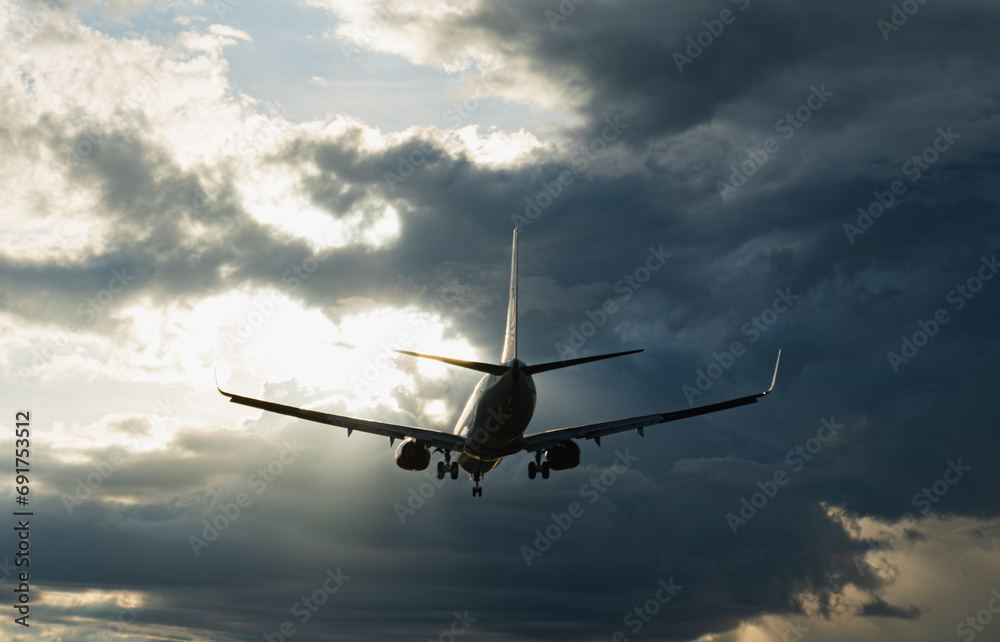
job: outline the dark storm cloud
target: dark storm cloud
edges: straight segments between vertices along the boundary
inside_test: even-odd
[[[920,608],[911,604],[908,608],[890,604],[880,599],[863,605],[859,615],[871,617],[888,617],[904,619],[917,619],[922,611]]]
[[[368,452],[373,438],[347,440],[325,429],[298,425],[263,450],[247,451],[247,437],[234,433],[185,436],[184,456],[160,453],[161,464],[183,480],[197,482],[196,469],[213,470],[223,479],[231,464],[247,463],[244,472],[206,497],[189,486],[161,486],[156,491],[134,477],[149,467],[149,459],[131,459],[110,477],[102,492],[137,494],[141,510],[122,507],[96,496],[70,518],[53,497],[40,506],[57,524],[41,535],[40,545],[49,547],[52,534],[74,530],[74,547],[53,548],[48,563],[60,569],[60,582],[85,582],[91,586],[148,586],[147,577],[157,577],[154,606],[142,618],[161,624],[182,624],[203,628],[221,608],[241,622],[225,629],[248,640],[290,618],[291,605],[315,588],[327,567],[341,567],[352,578],[304,632],[303,639],[322,639],[320,625],[333,626],[346,638],[375,630],[416,630],[431,637],[449,622],[451,609],[467,609],[481,621],[476,634],[488,631],[528,638],[575,639],[621,628],[623,616],[654,594],[661,579],[673,578],[682,589],[673,606],[648,631],[682,640],[729,627],[760,612],[799,611],[796,594],[804,588],[832,592],[854,571],[851,556],[866,549],[836,528],[814,503],[782,496],[756,519],[754,530],[735,538],[720,518],[727,505],[702,499],[732,493],[731,481],[709,481],[695,472],[654,484],[644,475],[664,469],[645,449],[637,455],[649,464],[624,473],[593,505],[579,492],[580,485],[600,476],[614,456],[586,447],[588,460],[596,463],[554,479],[541,497],[518,470],[498,473],[489,505],[469,505],[463,484],[441,487],[400,524],[393,502],[405,504],[411,497],[403,488],[430,483],[426,477],[383,468],[390,453],[377,449],[371,464],[358,469],[359,448]],[[297,440],[307,447],[262,494],[255,494],[244,480],[253,469],[279,455],[280,441]],[[187,542],[190,536],[201,536],[205,520],[214,521],[243,489],[254,501],[196,558]],[[575,501],[586,511],[529,567],[523,564],[522,545],[535,546],[538,535],[553,523],[550,513],[564,514]],[[448,569],[477,568],[491,577],[485,585],[476,574],[450,573],[447,584],[432,582],[415,593],[411,578],[434,577],[444,564]],[[151,510],[159,504],[152,496],[181,491],[170,512]],[[554,611],[575,625],[542,634]],[[809,555],[787,555],[801,537],[808,545]],[[858,584],[874,587],[876,579],[870,574]],[[371,612],[373,589],[381,607]],[[182,593],[163,585],[187,584]],[[464,512],[465,520],[448,519],[456,511]],[[329,506],[337,510],[310,510],[310,506]],[[85,559],[74,554],[74,550],[90,551]],[[614,553],[595,557],[595,549]],[[81,531],[80,523],[96,524]]]
[[[771,115],[767,105],[777,105],[783,113],[788,100],[798,98],[795,92],[815,82],[835,83],[851,95],[848,113],[855,114],[881,109],[887,101],[929,96],[932,88],[963,88],[973,83],[986,90],[981,74],[995,75],[985,51],[997,51],[991,28],[997,19],[996,8],[986,2],[920,6],[918,13],[884,39],[878,21],[890,21],[893,7],[857,1],[833,4],[736,0],[695,5],[657,2],[589,3],[561,19],[555,2],[551,7],[527,2],[487,8],[474,17],[462,19],[462,27],[472,27],[504,55],[565,90],[568,95],[588,95],[589,100],[576,106],[596,124],[609,114],[621,113],[634,123],[630,140],[641,142],[710,121],[728,106],[750,97],[747,115]],[[720,13],[729,12],[730,24],[721,24]],[[445,26],[442,39],[453,33]]]
[[[966,4],[944,17],[927,6],[886,43],[875,24],[892,10],[858,5],[775,7],[755,3],[682,75],[672,66],[671,55],[713,15],[689,16],[653,34],[662,5],[648,8],[637,31],[628,6],[581,6],[557,34],[522,52],[542,75],[564,76],[595,88],[582,140],[609,114],[621,111],[630,128],[625,140],[639,151],[663,136],[720,118],[733,128],[724,134],[755,148],[771,135],[783,148],[727,203],[716,187],[745,156],[739,144],[706,145],[682,160],[702,167],[712,180],[676,181],[656,153],[646,161],[654,178],[581,174],[522,234],[522,275],[538,275],[562,289],[595,284],[586,308],[537,310],[529,289],[522,292],[523,352],[548,356],[613,292],[612,283],[640,265],[649,244],[663,243],[673,258],[583,350],[597,352],[618,347],[629,328],[664,328],[668,334],[645,360],[607,366],[635,385],[604,406],[610,420],[619,406],[657,411],[684,405],[680,389],[736,339],[750,352],[709,394],[715,400],[763,381],[778,346],[786,352],[777,396],[768,400],[767,421],[733,416],[708,422],[741,427],[707,442],[688,433],[676,443],[644,445],[659,464],[646,472],[678,492],[678,482],[657,471],[680,458],[732,453],[764,465],[759,478],[715,489],[702,478],[692,480],[693,493],[725,497],[704,520],[732,539],[686,570],[692,587],[711,580],[721,562],[729,584],[717,601],[698,590],[687,608],[701,623],[685,629],[675,618],[660,625],[667,636],[694,636],[761,613],[797,611],[796,594],[807,586],[826,599],[849,582],[878,592],[880,581],[858,572],[853,558],[868,549],[846,538],[837,523],[815,519],[820,500],[889,519],[926,510],[986,517],[995,511],[989,493],[992,464],[972,455],[997,447],[982,403],[992,385],[985,364],[997,361],[992,331],[996,297],[988,289],[956,310],[945,298],[995,254],[995,157],[987,151],[996,141],[996,91],[983,79],[996,77],[980,51],[996,49],[986,25],[997,25],[991,8]],[[395,189],[408,203],[403,238],[422,248],[434,242],[444,220],[467,232],[470,194],[491,195],[499,182],[507,191],[503,202],[483,198],[477,209],[488,217],[479,230],[500,228],[534,195],[563,170],[575,170],[569,160],[539,167],[534,175],[470,168],[461,161],[439,157]],[[734,538],[722,517],[784,465],[784,455],[807,438],[819,415],[831,415],[856,427],[794,482],[777,503]],[[886,356],[941,307],[953,318],[919,357],[895,373]],[[897,179],[907,188],[894,207],[852,243],[843,228]],[[808,99],[814,84],[834,94],[786,143],[775,123]],[[785,287],[801,299],[752,346],[745,330]],[[941,497],[933,486],[961,456],[973,468]],[[935,162],[913,179],[904,163],[937,143]],[[874,601],[863,612],[917,618],[919,612]],[[668,547],[660,530],[645,550],[691,550],[697,543],[687,539]],[[477,22],[505,34],[508,17],[489,12]],[[566,374],[586,386],[600,386],[599,377]],[[664,515],[692,514],[673,505]],[[477,340],[495,338],[466,327]],[[638,529],[616,528],[619,538]],[[719,608],[698,610],[704,600]]]

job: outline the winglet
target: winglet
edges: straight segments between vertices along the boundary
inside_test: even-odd
[[[762,394],[762,396],[767,394],[771,392],[774,388],[778,371],[778,367],[780,362],[781,349],[779,349],[776,362],[771,384],[769,388]]]
[[[233,396],[221,389],[219,384],[214,350],[213,348],[212,353],[213,372],[217,389],[221,394],[228,397]]]

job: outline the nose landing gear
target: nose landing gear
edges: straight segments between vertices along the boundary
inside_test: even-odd
[[[451,461],[451,452],[439,448],[436,452],[442,452],[444,456],[444,460],[437,463],[437,479],[442,480],[449,475],[453,480],[457,480],[459,476],[459,467],[458,462]],[[480,481],[482,477],[481,473],[476,472],[473,477],[475,484],[472,492],[474,497],[482,497],[482,489],[480,485]]]

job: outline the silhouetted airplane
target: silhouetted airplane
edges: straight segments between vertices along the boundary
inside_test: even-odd
[[[476,362],[399,350],[402,354],[434,360],[486,373],[476,386],[452,432],[406,426],[334,415],[315,410],[303,409],[237,395],[218,388],[231,402],[313,421],[346,428],[349,436],[355,430],[389,437],[391,446],[395,439],[403,439],[395,454],[397,465],[404,470],[423,471],[429,466],[432,451],[443,453],[443,461],[438,462],[437,475],[440,480],[447,474],[457,480],[459,466],[470,474],[475,483],[472,496],[482,496],[481,478],[496,467],[502,458],[524,451],[535,452],[535,460],[528,463],[528,475],[532,480],[538,474],[547,479],[551,470],[567,470],[579,466],[582,452],[574,439],[593,439],[599,445],[603,436],[634,429],[642,436],[646,427],[753,403],[773,390],[780,360],[779,350],[771,386],[761,393],[697,407],[618,420],[558,429],[526,435],[524,433],[532,417],[536,400],[536,391],[532,375],[543,372],[640,352],[635,350],[533,365],[517,359],[517,232],[515,228],[513,239],[511,278],[504,347],[500,364]],[[457,454],[457,462],[451,461],[452,452]]]

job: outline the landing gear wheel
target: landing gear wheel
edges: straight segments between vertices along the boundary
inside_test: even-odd
[[[437,463],[437,478],[442,481],[446,475],[450,475],[453,480],[458,479],[459,469],[457,462],[451,462],[451,451],[443,451],[442,449],[438,449],[439,452],[444,452],[444,460]]]
[[[528,473],[529,479],[535,479],[538,471],[538,467],[534,461],[529,462],[528,469]]]
[[[541,468],[541,474],[543,479],[548,479],[550,475],[550,466],[548,461],[542,463]]]
[[[479,496],[480,498],[482,495],[482,489],[480,485],[481,476],[478,472],[474,474],[474,478],[475,485],[472,491],[473,497]]]

